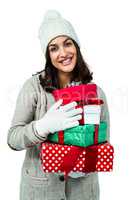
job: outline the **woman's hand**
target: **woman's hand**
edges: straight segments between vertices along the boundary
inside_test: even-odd
[[[76,102],[72,102],[63,106],[61,106],[61,105],[63,101],[62,98],[55,103],[54,104],[46,113],[43,118],[37,121],[36,121],[35,125],[37,132],[40,136],[45,137],[50,133],[59,132],[57,131],[63,130],[74,127],[79,125],[79,121],[82,117],[81,113],[83,112],[82,108],[77,108],[76,110],[75,106],[78,104]]]

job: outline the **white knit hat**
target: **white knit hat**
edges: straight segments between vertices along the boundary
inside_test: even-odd
[[[40,40],[42,50],[45,56],[46,52],[46,50],[48,45],[50,41],[58,36],[64,35],[69,37],[73,39],[73,40],[77,42],[77,43],[80,48],[80,43],[73,27],[71,23],[62,17],[58,11],[54,10],[48,10],[45,15],[41,25],[39,29],[39,33],[38,36]]]

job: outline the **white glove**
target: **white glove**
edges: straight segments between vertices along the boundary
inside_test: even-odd
[[[54,104],[46,113],[40,120],[36,121],[35,125],[37,132],[40,136],[45,137],[50,133],[54,133],[59,131],[61,130],[65,130],[65,129],[74,127],[79,125],[79,121],[82,117],[81,113],[83,112],[82,108],[76,108],[74,107],[78,104],[76,102],[72,102],[63,106],[61,106],[63,99],[61,99],[54,103]]]

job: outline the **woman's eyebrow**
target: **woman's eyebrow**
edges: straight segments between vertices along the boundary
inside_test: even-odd
[[[70,38],[66,38],[63,42],[66,42],[68,40],[72,40]]]
[[[56,46],[56,44],[50,44],[49,47],[52,46]]]
[[[68,40],[72,40],[70,38],[66,38],[63,42],[64,43]],[[49,47],[52,46],[56,46],[58,44],[54,43],[56,44],[52,43],[54,44],[50,44]]]

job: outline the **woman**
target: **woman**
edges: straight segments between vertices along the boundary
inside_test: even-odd
[[[62,101],[61,99],[55,103],[51,93],[54,89],[68,87],[72,85],[79,85],[80,83],[89,84],[92,80],[92,74],[84,61],[80,51],[80,44],[76,34],[71,24],[67,20],[63,19],[59,13],[55,11],[48,11],[45,16],[39,30],[39,37],[41,44],[42,50],[46,58],[46,62],[45,69],[35,74],[25,82],[17,98],[16,107],[10,128],[8,132],[8,145],[15,150],[26,150],[25,159],[22,168],[20,190],[20,200],[78,200],[99,200],[99,186],[97,173],[81,174],[73,174],[65,181],[63,176],[59,174],[52,174],[44,173],[41,167],[41,163],[39,157],[39,148],[40,143],[46,140],[49,133],[53,133],[57,131],[76,126],[79,124],[78,120],[81,119],[82,108],[75,108],[77,102],[73,102],[61,107]],[[104,106],[102,106],[101,119],[107,122],[108,126],[108,140],[109,138],[109,117],[108,108],[105,95],[101,88],[97,86],[98,97],[104,99]]]

